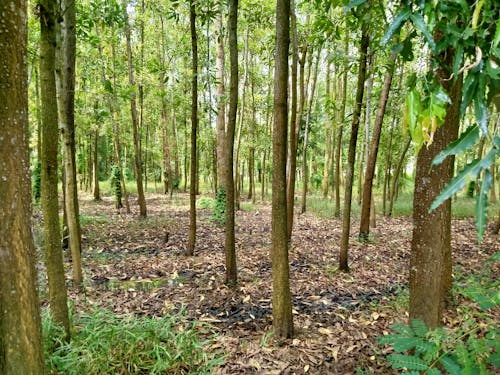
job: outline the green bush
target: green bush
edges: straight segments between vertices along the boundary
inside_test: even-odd
[[[447,329],[440,327],[434,330],[429,330],[421,320],[413,320],[409,326],[398,322],[392,326],[394,333],[377,338],[381,344],[392,346],[395,353],[391,354],[387,357],[393,369],[401,369],[403,373],[417,375],[422,374],[437,375],[447,373],[453,375],[477,374],[484,375],[496,373],[500,367],[500,330],[496,321],[487,311],[500,305],[500,282],[490,277],[489,267],[485,267],[486,271],[480,275],[467,279],[464,285],[456,285],[456,292],[469,299],[470,303],[461,306],[460,314],[463,320],[459,327],[452,329]],[[488,262],[489,266],[493,262],[500,260],[500,253],[496,253]]]
[[[120,170],[118,166],[117,165],[113,165],[111,173],[111,186],[113,187],[115,199],[115,206],[117,209],[123,207],[122,202],[122,192],[120,174]]]
[[[225,224],[226,214],[226,193],[224,188],[219,188],[216,194],[216,197],[211,217],[213,221],[220,225],[224,225]]]
[[[217,366],[224,362],[220,353],[211,354],[205,348],[211,341],[202,341],[198,334],[198,324],[188,321],[184,314],[158,318],[125,316],[120,317],[109,311],[98,308],[95,312],[83,315],[77,319],[70,343],[64,343],[64,331],[52,322],[47,311],[43,316],[43,335],[45,347],[45,360],[48,374],[54,374],[167,374],[208,374]]]

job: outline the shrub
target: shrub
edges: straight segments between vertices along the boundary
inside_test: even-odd
[[[211,341],[201,341],[198,334],[199,327],[197,323],[189,322],[183,314],[158,318],[125,316],[121,318],[108,310],[98,309],[92,313],[82,315],[75,323],[75,329],[70,343],[63,342],[64,332],[51,321],[47,312],[43,315],[43,336],[44,340],[47,372],[53,374],[150,374],[208,374],[215,367],[223,363],[220,353],[210,354],[204,349]]]
[[[226,215],[225,217],[226,205],[226,193],[224,188],[219,188],[216,194],[216,197],[211,217],[213,221],[220,225],[224,225],[225,223]]]

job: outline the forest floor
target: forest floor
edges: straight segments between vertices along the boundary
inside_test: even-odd
[[[270,241],[271,237],[270,203],[253,205],[251,209],[238,211],[236,215],[236,235],[239,283],[235,290],[224,286],[224,229],[211,220],[211,209],[198,209],[197,247],[193,257],[184,257],[189,223],[188,195],[176,194],[172,200],[161,194],[152,194],[147,199],[148,219],[138,219],[135,199],[131,198],[132,215],[115,209],[112,196],[97,202],[84,195],[81,202],[83,230],[83,259],[86,288],[85,296],[69,289],[77,311],[88,310],[97,305],[113,310],[117,313],[156,316],[177,312],[184,308],[190,319],[207,323],[199,327],[201,334],[215,339],[204,350],[225,352],[225,363],[217,370],[217,374],[386,374],[391,372],[385,359],[388,350],[377,343],[377,336],[389,332],[391,323],[407,321],[409,253],[412,229],[411,218],[378,218],[370,243],[365,245],[356,241],[359,222],[354,218],[349,255],[351,271],[348,275],[337,271],[341,220],[321,218],[309,213],[296,216],[290,258],[290,268],[295,334],[294,339],[279,343],[272,338]],[[453,220],[452,236],[455,279],[482,270],[485,259],[500,250],[499,237],[487,234],[481,247],[477,246],[474,220]],[[445,317],[447,326],[452,327],[461,323],[454,306],[448,310]]]

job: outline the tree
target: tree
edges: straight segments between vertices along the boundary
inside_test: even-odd
[[[197,148],[198,106],[198,52],[196,26],[196,0],[190,0],[190,28],[191,38],[192,60],[192,76],[191,99],[191,145],[190,182],[190,222],[188,242],[186,253],[186,255],[191,256],[194,254],[194,250],[196,239],[196,202]]]
[[[140,142],[139,127],[136,104],[136,98],[135,83],[133,60],[131,42],[131,33],[126,4],[125,4],[124,9],[125,29],[127,49],[128,73],[129,84],[132,89],[130,96],[130,104],[133,136],[134,152],[134,161],[136,176],[136,180],[139,206],[140,210],[140,217],[146,218],[147,214],[147,210],[142,179],[143,174],[142,169],[142,161],[140,147]]]
[[[35,250],[31,230],[31,198],[28,144],[28,80],[27,67],[25,63],[27,55],[27,1],[17,0],[12,2],[0,2],[0,22],[2,29],[0,36],[0,55],[4,56],[0,71],[2,86],[0,93],[2,108],[0,112],[0,163],[2,167],[0,182],[0,246],[0,342],[0,373],[6,375],[29,374],[42,374],[44,370],[38,297],[36,289]]]
[[[348,252],[350,229],[352,191],[353,183],[356,149],[357,137],[364,91],[367,60],[367,54],[369,43],[368,27],[364,22],[362,28],[362,32],[360,44],[360,51],[356,93],[355,106],[352,121],[348,155],[348,162],[345,181],[344,204],[342,226],[342,233],[339,260],[339,269],[343,271],[348,271]]]
[[[83,282],[81,259],[81,233],[79,215],[78,195],[76,177],[75,146],[74,96],[75,92],[75,62],[76,58],[75,9],[75,4],[73,0],[64,0],[63,5],[64,10],[63,21],[60,28],[60,49],[59,60],[61,64],[58,70],[58,91],[59,119],[63,142],[64,179],[65,205],[69,238],[69,246],[72,258],[73,280],[76,286],[81,287]]]
[[[390,91],[396,58],[396,54],[392,53],[390,59],[388,69],[385,75],[376,115],[373,131],[372,140],[368,157],[367,162],[364,182],[360,230],[359,236],[362,241],[368,241],[370,218],[370,212],[372,204],[372,188],[379,145],[383,121]]]
[[[57,4],[55,0],[43,0],[39,2],[41,30],[40,39],[40,56],[42,135],[42,174],[41,178],[42,188],[41,201],[44,220],[44,241],[49,293],[49,301],[52,318],[63,327],[69,338],[69,323],[66,288],[63,261],[59,220],[58,193],[58,162],[57,158],[58,152],[58,142],[56,141],[59,137],[57,100],[55,76],[55,55],[57,18],[56,9]]]
[[[272,211],[272,248],[271,252],[273,287],[272,303],[273,307],[273,325],[276,338],[290,338],[293,334],[291,295],[289,281],[288,245],[287,222],[286,187],[286,172],[288,109],[288,65],[290,0],[277,0],[276,7],[276,44],[274,102],[273,153]]]
[[[225,169],[226,211],[225,229],[226,279],[226,284],[234,286],[237,282],[237,269],[235,249],[235,232],[234,234],[235,221],[234,208],[235,198],[233,161],[235,128],[236,122],[238,95],[238,61],[237,38],[238,0],[231,0],[230,5],[228,23],[229,44],[230,54],[230,99],[227,132],[225,138],[226,142]]]

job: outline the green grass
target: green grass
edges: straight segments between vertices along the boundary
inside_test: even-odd
[[[100,215],[90,215],[80,214],[80,223],[82,227],[87,225],[98,224],[105,224],[110,222],[110,220],[108,217]]]
[[[108,310],[98,309],[91,313],[86,313],[76,317],[71,343],[64,343],[64,331],[51,320],[46,310],[43,315],[43,335],[47,373],[52,374],[86,375],[99,374],[210,374],[214,368],[223,363],[222,353],[211,353],[207,350],[210,340],[202,341],[199,332],[201,326],[195,322],[189,322],[183,313],[159,318],[125,316],[121,318]]]

